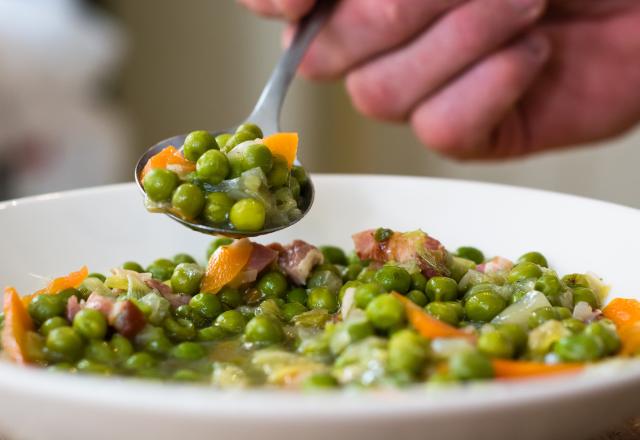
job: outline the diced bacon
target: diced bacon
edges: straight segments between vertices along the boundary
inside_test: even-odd
[[[272,263],[278,256],[278,252],[270,247],[256,243],[252,243],[253,249],[250,258],[242,272],[234,280],[234,284],[240,285],[246,283],[252,282],[256,280],[259,273]]]
[[[291,244],[284,247],[278,258],[278,263],[281,268],[297,285],[304,285],[313,267],[324,262],[323,254],[315,247],[301,240],[294,240]]]
[[[130,338],[134,336],[144,328],[146,321],[143,313],[133,302],[129,300],[117,301],[113,306],[110,314],[108,318],[109,324],[115,328],[119,333],[126,337]]]
[[[490,260],[477,266],[476,270],[483,273],[490,274],[500,272],[507,272],[512,269],[514,264],[511,260],[498,256],[496,256]]]
[[[76,296],[73,295],[69,297],[67,304],[66,314],[67,319],[72,322],[76,314],[83,309],[85,305],[83,301],[79,301]]]
[[[182,305],[188,304],[191,297],[187,295],[179,294],[174,293],[171,287],[157,280],[154,279],[150,279],[145,282],[147,286],[151,287],[151,288],[156,290],[161,296],[168,300],[172,307],[176,308]]]
[[[94,309],[99,311],[106,317],[104,318],[109,318],[111,312],[113,308],[115,303],[114,299],[99,294],[93,291],[87,299],[86,303],[84,307]]]
[[[375,240],[375,230],[366,230],[352,236],[357,254],[362,259],[368,259],[382,263],[392,261],[402,264],[410,264],[415,263],[426,277],[430,277],[449,274],[446,264],[447,252],[443,245],[437,240],[422,231],[415,231],[404,233],[394,232],[389,239],[381,242]]]

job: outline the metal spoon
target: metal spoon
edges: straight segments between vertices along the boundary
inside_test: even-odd
[[[269,134],[279,132],[279,122],[281,109],[286,93],[304,54],[312,41],[330,14],[336,0],[317,0],[311,11],[300,20],[294,37],[288,49],[282,54],[250,115],[245,122],[249,122],[259,125],[265,134]],[[164,213],[174,220],[196,231],[208,234],[232,237],[236,238],[258,236],[274,232],[294,224],[307,214],[313,202],[314,196],[314,187],[310,180],[304,187],[301,193],[302,203],[299,207],[302,213],[300,217],[285,225],[265,229],[255,232],[245,232],[221,228],[199,223],[195,223],[168,212]],[[144,194],[144,190],[140,177],[141,173],[149,158],[171,145],[178,147],[182,145],[187,135],[183,134],[166,139],[153,146],[142,155],[135,166],[135,181]],[[225,132],[230,133],[235,132],[237,126],[227,130],[211,133],[218,134]],[[295,164],[301,165],[296,158]]]

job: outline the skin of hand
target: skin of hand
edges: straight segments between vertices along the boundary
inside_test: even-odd
[[[363,115],[387,121],[409,122],[418,138],[429,148],[456,159],[501,159],[592,142],[621,134],[640,121],[640,2],[636,0],[342,0],[304,58],[300,71],[306,77],[319,80],[346,78],[347,89],[354,105]],[[283,17],[293,23],[311,8],[314,0],[239,0],[246,6],[261,15]],[[293,26],[288,27],[284,40],[291,37]]]

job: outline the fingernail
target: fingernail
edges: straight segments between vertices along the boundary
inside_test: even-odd
[[[536,18],[541,15],[545,7],[545,0],[509,0],[511,4],[516,10],[520,14],[527,18]]]
[[[525,40],[524,44],[534,58],[541,61],[547,59],[550,52],[550,43],[547,37],[543,35],[539,34],[534,34]]]

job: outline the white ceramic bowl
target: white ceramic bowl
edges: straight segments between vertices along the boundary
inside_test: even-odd
[[[584,438],[626,417],[640,413],[640,368],[636,363],[568,378],[480,385],[436,391],[422,388],[396,392],[333,393],[318,395],[304,395],[288,392],[222,392],[204,387],[156,384],[116,378],[77,377],[18,367],[0,361],[0,432],[16,439],[189,439],[280,440],[285,438],[394,440],[423,438],[474,439]],[[316,244],[334,243],[350,248],[350,234],[361,229],[384,226],[400,230],[422,228],[451,248],[466,244],[476,245],[490,255],[499,254],[514,258],[531,249],[542,251],[561,272],[594,270],[613,286],[612,295],[640,298],[638,268],[640,211],[602,202],[560,194],[504,186],[436,179],[401,177],[316,175],[317,198],[311,213],[295,226],[262,240],[286,242],[297,237]],[[210,238],[188,230],[163,216],[145,213],[140,195],[132,184],[127,184],[53,194],[0,204],[0,240],[4,257],[0,266],[0,281],[28,293],[44,284],[32,274],[48,277],[66,273],[86,263],[93,271],[104,271],[128,259],[144,262],[183,251],[203,256]]]

